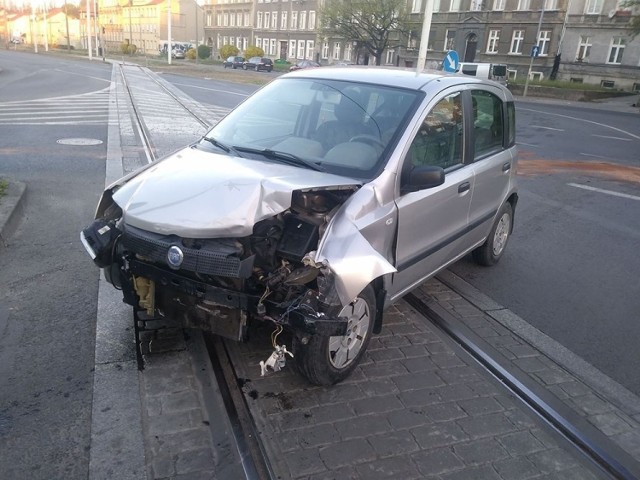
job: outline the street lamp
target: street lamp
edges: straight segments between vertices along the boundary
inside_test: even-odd
[[[526,97],[528,91],[528,87],[534,59],[537,55],[538,51],[535,47],[539,47],[539,40],[541,28],[544,13],[545,1],[547,0],[542,0],[542,6],[534,45],[531,52],[530,58],[530,62],[523,92],[523,97]]]

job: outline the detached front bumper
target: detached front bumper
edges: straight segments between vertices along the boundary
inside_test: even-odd
[[[277,305],[267,300],[261,301],[261,297],[211,285],[131,258],[128,262],[128,271],[135,277],[147,279],[153,283],[156,297],[163,289],[190,297],[196,306],[187,306],[187,316],[189,308],[198,309],[198,314],[202,314],[201,304],[206,304],[211,312],[211,306],[216,306],[226,310],[242,312],[257,320],[275,322],[289,328],[298,335],[344,336],[347,331],[347,318],[331,317],[317,311],[311,306],[312,302],[303,300],[304,307],[296,308],[292,305]],[[125,302],[139,308],[139,298],[131,278],[122,278],[122,287]],[[225,335],[211,325],[213,332],[232,338],[236,335]],[[221,316],[220,321],[228,321],[225,315]],[[211,323],[216,323],[217,318],[210,318]],[[198,326],[204,326],[199,319]]]

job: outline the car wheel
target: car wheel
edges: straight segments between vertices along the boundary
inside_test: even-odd
[[[346,379],[359,363],[365,352],[371,337],[376,314],[376,306],[374,289],[369,285],[358,295],[354,301],[342,309],[339,316],[349,318],[346,336],[324,336],[316,335],[312,336],[307,344],[303,344],[301,340],[294,336],[292,344],[295,368],[313,384],[326,386],[335,384]]]
[[[503,254],[512,230],[513,214],[512,206],[509,202],[505,202],[499,211],[495,222],[485,243],[473,251],[473,256],[476,262],[485,266],[490,266],[496,264]]]
[[[257,64],[255,67],[255,71],[258,72],[259,71],[259,67]]]
[[[243,64],[242,68],[245,70],[247,70],[247,66]]]

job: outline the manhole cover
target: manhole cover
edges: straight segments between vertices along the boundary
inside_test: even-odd
[[[65,138],[67,139],[61,139],[57,140],[58,144],[78,146],[87,146],[98,145],[103,143],[102,141],[97,139],[83,138]]]

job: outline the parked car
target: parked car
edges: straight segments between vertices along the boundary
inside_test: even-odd
[[[241,56],[229,56],[223,63],[223,67],[226,68],[231,68],[233,69],[242,68],[244,64],[245,60],[245,58]]]
[[[293,71],[310,68],[315,68],[320,67],[320,64],[316,62],[309,60],[300,60],[295,64],[290,66],[289,71]]]
[[[203,329],[234,340],[246,340],[249,326],[262,322],[273,326],[274,353],[261,364],[263,374],[289,362],[313,384],[329,385],[346,379],[362,358],[373,334],[381,332],[384,310],[428,278],[469,253],[482,265],[494,265],[503,255],[512,231],[518,197],[516,180],[515,109],[512,94],[498,83],[471,77],[379,68],[330,67],[304,70],[280,76],[244,101],[195,143],[109,185],[99,202],[95,221],[81,232],[81,241],[108,281],[121,291],[125,302],[151,319],[174,318],[187,327]],[[278,335],[284,328],[289,332],[287,344]]]
[[[244,62],[243,67],[245,70],[249,69],[257,71],[263,70],[269,72],[273,71],[273,62],[271,59],[264,57],[251,57],[250,59]]]
[[[185,51],[182,49],[180,48],[176,48],[172,50],[172,58],[177,59],[184,59],[185,57]]]

